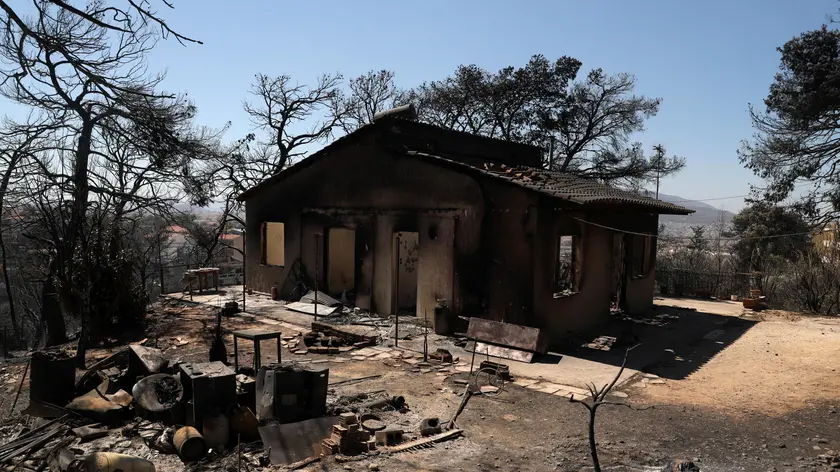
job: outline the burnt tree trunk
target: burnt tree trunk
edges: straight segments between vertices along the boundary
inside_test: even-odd
[[[12,327],[12,333],[17,337],[18,329],[17,312],[16,312],[14,296],[9,275],[8,266],[8,259],[3,227],[0,226],[0,263],[2,266],[3,278],[5,285],[7,298],[9,305],[10,319]],[[11,177],[17,166],[18,159],[14,158],[10,161],[0,183],[0,217],[5,210],[4,205],[5,199]]]
[[[54,276],[55,272],[52,268],[53,262],[50,272],[43,285],[41,299],[41,324],[46,330],[46,346],[52,346],[61,344],[67,341],[66,329],[60,302],[59,303],[58,293],[55,287]]]
[[[595,472],[601,472],[601,469],[597,451],[597,445],[595,437],[595,425],[597,404],[589,410],[589,420],[588,431],[590,452]]]

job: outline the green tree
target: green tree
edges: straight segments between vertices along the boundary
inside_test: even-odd
[[[779,203],[791,196],[797,183],[811,184],[812,189],[796,201],[796,208],[815,223],[835,219],[840,213],[840,130],[840,30],[824,26],[820,29],[806,32],[790,40],[777,50],[781,53],[780,71],[776,75],[764,103],[764,111],[750,105],[750,113],[756,133],[752,140],[743,142],[739,154],[741,162],[768,183],[763,196],[769,203]]]
[[[732,249],[739,262],[739,266],[752,271],[762,271],[770,258],[778,257],[794,262],[808,247],[810,243],[809,227],[800,213],[793,209],[759,201],[750,204],[733,217],[731,233],[726,235],[739,238]]]

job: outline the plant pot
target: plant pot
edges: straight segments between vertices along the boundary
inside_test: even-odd
[[[742,301],[744,308],[754,310],[759,310],[760,308],[760,299],[758,298],[744,298]]]

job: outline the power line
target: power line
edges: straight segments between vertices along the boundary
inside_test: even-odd
[[[715,197],[700,199],[684,199],[669,201],[669,203],[696,202],[702,202],[723,200],[739,198],[744,198],[749,197],[754,195],[752,194],[741,194],[743,195],[738,195],[719,197]],[[805,182],[794,185],[794,188],[801,187],[811,183]]]
[[[742,195],[738,195],[723,197],[719,197],[700,199],[689,199],[673,200],[667,202],[671,203],[696,202],[703,202],[723,200],[749,197],[751,194],[746,194]]]
[[[756,240],[760,240],[807,235],[811,235],[811,232],[801,232],[799,233],[794,233],[755,237],[739,237],[721,238],[721,241]],[[625,230],[604,225],[588,221],[577,217],[573,218],[583,223],[621,233],[635,235],[657,238],[660,237],[655,234],[636,232]],[[683,237],[669,237],[670,240],[691,240],[691,237],[681,236]]]

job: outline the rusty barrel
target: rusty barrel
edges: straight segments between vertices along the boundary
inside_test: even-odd
[[[70,355],[62,351],[41,351],[33,353],[31,358],[30,371],[30,402],[42,402],[63,407],[75,397],[75,359]]]
[[[187,426],[177,430],[173,438],[173,442],[180,457],[185,461],[193,461],[201,459],[206,453],[207,448],[203,436],[193,427]]]

